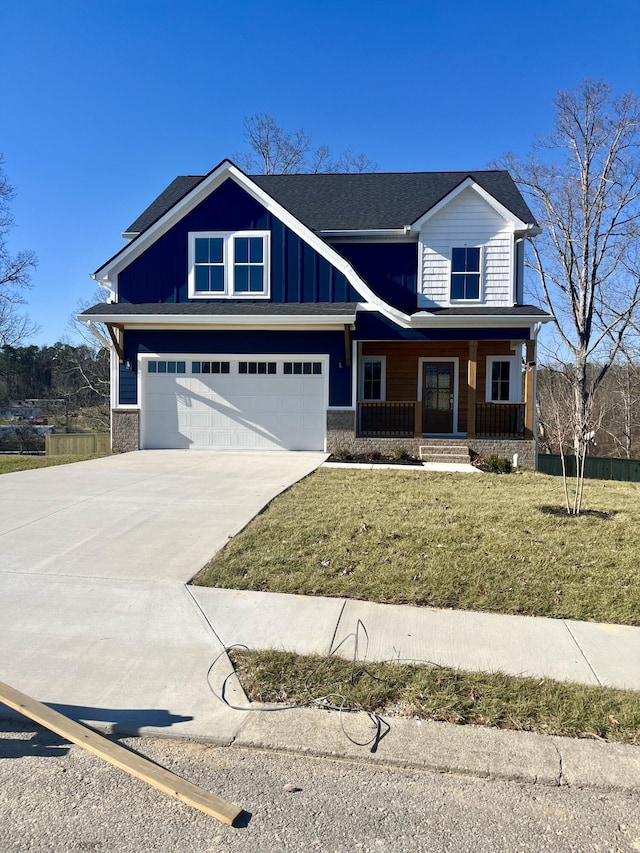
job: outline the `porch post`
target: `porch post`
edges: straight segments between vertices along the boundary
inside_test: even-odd
[[[476,397],[477,375],[477,355],[478,341],[469,341],[468,370],[467,393],[467,439],[476,439]]]
[[[536,341],[527,339],[525,361],[526,365],[525,374],[525,386],[524,390],[525,410],[524,438],[527,440],[533,440],[533,425],[535,401]]]

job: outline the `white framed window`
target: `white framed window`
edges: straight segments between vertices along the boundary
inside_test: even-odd
[[[384,401],[386,398],[386,358],[383,356],[365,356],[361,360],[359,399],[363,401]]]
[[[451,301],[479,301],[481,297],[481,247],[452,247],[451,252],[451,270],[450,293]]]
[[[486,402],[522,402],[522,378],[521,363],[519,357],[499,356],[488,356],[487,361],[486,390]]]
[[[268,298],[270,294],[269,260],[270,236],[269,231],[240,231],[236,232],[189,232],[188,261],[188,298],[246,298],[253,299]]]

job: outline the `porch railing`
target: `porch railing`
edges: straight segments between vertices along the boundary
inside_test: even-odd
[[[423,434],[422,413],[422,401],[362,401],[357,403],[357,433],[359,437],[419,437]],[[525,403],[495,403],[476,403],[476,414],[475,435],[479,438],[524,438],[525,428]]]
[[[525,424],[525,403],[504,403],[491,402],[489,403],[476,403],[476,437],[505,438],[524,438]]]
[[[421,405],[415,401],[365,401],[357,403],[357,432],[360,437],[410,437],[421,434],[421,423],[417,422],[421,415]]]

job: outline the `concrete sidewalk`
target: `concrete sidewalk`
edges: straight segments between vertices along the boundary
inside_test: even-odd
[[[404,605],[385,605],[356,600],[192,587],[191,592],[222,643],[227,646],[241,644],[253,649],[279,649],[304,654],[329,655],[332,651],[351,659],[356,651],[358,658],[374,661],[429,662],[472,671],[500,671],[511,675],[539,677],[640,691],[640,628],[557,619],[426,608]]]

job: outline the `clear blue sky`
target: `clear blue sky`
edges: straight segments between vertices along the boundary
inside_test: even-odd
[[[13,208],[17,226],[10,238],[11,248],[33,248],[39,258],[27,309],[42,331],[29,342],[48,345],[68,334],[67,322],[79,299],[91,298],[95,287],[88,275],[123,245],[120,234],[177,174],[202,174],[243,147],[243,119],[257,112],[270,112],[289,130],[303,125],[317,143],[326,143],[337,153],[351,144],[386,171],[480,169],[509,149],[524,155],[536,133],[546,133],[552,121],[552,100],[558,89],[576,87],[584,77],[607,80],[617,92],[640,91],[640,4],[633,0],[605,4],[591,0],[540,0],[536,3],[411,0],[326,0],[322,4],[285,0],[219,2],[215,0],[1,0],[0,5],[0,145],[8,178],[19,192]]]

